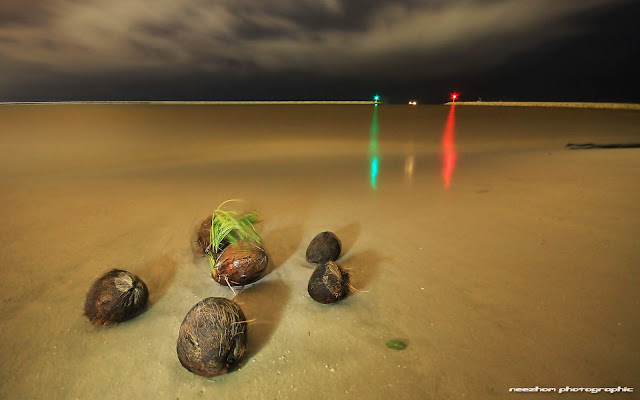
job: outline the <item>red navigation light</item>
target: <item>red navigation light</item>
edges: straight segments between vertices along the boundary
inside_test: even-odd
[[[455,92],[451,94],[451,97],[452,101],[456,102],[454,101],[456,101],[458,97],[458,93],[455,93]]]
[[[457,154],[455,146],[455,106],[451,105],[445,126],[442,138],[442,175],[444,182],[445,189],[449,189],[454,169],[455,169]]]

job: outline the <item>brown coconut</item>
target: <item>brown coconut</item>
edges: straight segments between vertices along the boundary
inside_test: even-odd
[[[242,286],[255,282],[263,277],[268,264],[268,256],[265,250],[262,246],[255,242],[246,240],[248,241],[240,241],[229,244],[218,257],[214,266],[213,277],[217,282],[223,285]]]
[[[247,325],[245,316],[239,306],[233,301],[218,297],[210,297],[199,302],[187,313],[180,327],[177,343],[177,352],[180,363],[188,370],[200,376],[209,377],[225,374],[235,366],[245,352],[247,340]]]
[[[348,295],[350,287],[349,280],[349,273],[345,271],[336,263],[330,261],[317,267],[312,274],[308,284],[308,292],[312,299],[323,304],[328,304],[336,302],[343,299]]]
[[[84,310],[85,314],[94,325],[108,325],[118,323],[132,318],[138,315],[143,309],[147,303],[149,296],[148,288],[144,282],[134,274],[125,270],[113,269],[96,280],[91,287],[86,297]]]
[[[210,253],[211,254],[215,255],[214,251],[210,248],[211,244],[210,236],[211,232],[212,220],[213,216],[211,215],[203,220],[200,226],[196,232],[196,242],[193,248],[194,252],[197,254],[204,256]],[[223,239],[219,247],[218,254],[230,243],[227,239]]]
[[[326,231],[315,236],[310,243],[306,251],[306,260],[311,263],[322,264],[331,261],[337,261],[341,252],[341,243],[337,236],[332,232]]]

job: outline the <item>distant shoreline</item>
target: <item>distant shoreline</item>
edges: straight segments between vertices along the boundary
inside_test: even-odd
[[[0,102],[0,106],[5,105],[359,105],[388,104],[383,102],[350,100],[346,101],[332,101],[327,101],[49,101],[30,101]],[[457,101],[444,103],[444,105],[481,106],[522,107],[541,107],[574,108],[608,109],[631,110],[640,110],[640,104],[626,103],[607,103],[585,102],[544,102],[478,101],[471,102]],[[434,104],[423,104],[426,105],[436,105]]]
[[[607,103],[585,102],[512,102],[490,101],[477,101],[475,102],[448,102],[444,105],[450,105],[454,104],[458,105],[483,106],[498,106],[533,107],[547,107],[570,108],[588,108],[609,109],[640,110],[640,104],[624,103]]]
[[[328,105],[335,104],[363,105],[382,104],[381,102],[367,101],[62,101],[58,102],[32,101],[34,102],[27,101],[23,102],[0,102],[0,105],[61,105],[65,104],[69,105],[90,104],[141,104],[174,105],[273,105],[282,104],[286,105],[299,104],[324,104]]]

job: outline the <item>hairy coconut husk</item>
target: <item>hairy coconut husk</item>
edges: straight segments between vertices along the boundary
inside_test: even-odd
[[[332,232],[326,231],[315,236],[310,243],[306,251],[306,258],[308,262],[313,263],[322,264],[331,261],[335,261],[339,258],[341,251],[341,243],[337,236]]]
[[[308,284],[308,292],[312,299],[320,303],[325,304],[333,303],[342,299],[348,295],[350,287],[349,280],[349,273],[345,271],[336,263],[330,261],[317,267],[312,274]]]
[[[199,302],[187,313],[180,327],[177,343],[177,352],[180,363],[188,370],[200,376],[209,377],[225,374],[238,363],[245,351],[247,340],[247,325],[245,316],[240,307],[233,301],[218,297],[210,297]]]
[[[145,283],[134,274],[125,270],[113,269],[102,276],[94,282],[87,295],[85,303],[85,314],[94,325],[106,325],[118,323],[132,318],[139,314],[147,303],[149,295],[148,289]]]
[[[216,261],[214,266],[213,277],[217,282],[223,285],[242,286],[255,282],[263,276],[268,264],[268,256],[264,248],[257,243],[252,241],[239,241],[230,244],[224,249]]]
[[[196,242],[194,248],[194,253],[204,256],[210,253],[216,255],[211,247],[211,242],[210,238],[211,232],[212,220],[213,216],[210,215],[204,219],[196,232]],[[219,254],[229,243],[228,239],[224,239],[220,244],[220,248],[218,252]]]

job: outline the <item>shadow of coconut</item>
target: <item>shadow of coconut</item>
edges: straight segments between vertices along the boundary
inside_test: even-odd
[[[382,260],[380,253],[374,250],[366,250],[359,253],[345,257],[341,257],[338,264],[346,270],[350,275],[350,283],[356,290],[366,290],[378,273],[379,265]]]
[[[207,260],[208,265],[208,259],[207,255],[203,251],[201,243],[199,241],[199,237],[202,241],[201,234],[202,236],[202,227],[205,220],[211,218],[211,216],[206,216],[199,219],[192,224],[191,231],[191,235],[189,239],[190,243],[190,247],[192,251],[193,259],[194,264],[198,264],[203,260]]]
[[[265,273],[268,274],[272,272],[278,268],[291,258],[295,253],[302,239],[302,225],[292,225],[272,230],[263,235],[263,239],[264,245],[269,257],[269,264]]]
[[[193,254],[193,257],[191,265],[195,267],[195,268],[199,270],[203,268],[210,269],[210,264],[209,260],[207,256],[202,256],[198,254]]]
[[[337,262],[339,263],[344,256],[352,249],[360,233],[360,224],[356,223],[352,223],[335,230],[334,232],[339,239],[341,243],[342,249],[340,258]]]
[[[156,257],[144,263],[143,265],[136,269],[136,273],[145,283],[149,291],[149,304],[148,308],[152,307],[154,303],[158,302],[165,294],[173,281],[175,277],[177,265],[174,259],[165,255],[163,256]]]
[[[248,321],[254,321],[249,323],[248,330],[248,340],[246,352],[244,358],[245,362],[260,352],[261,349],[268,343],[276,329],[280,321],[290,293],[290,288],[286,283],[280,280],[268,280],[244,289],[237,297],[235,301],[240,305]]]

